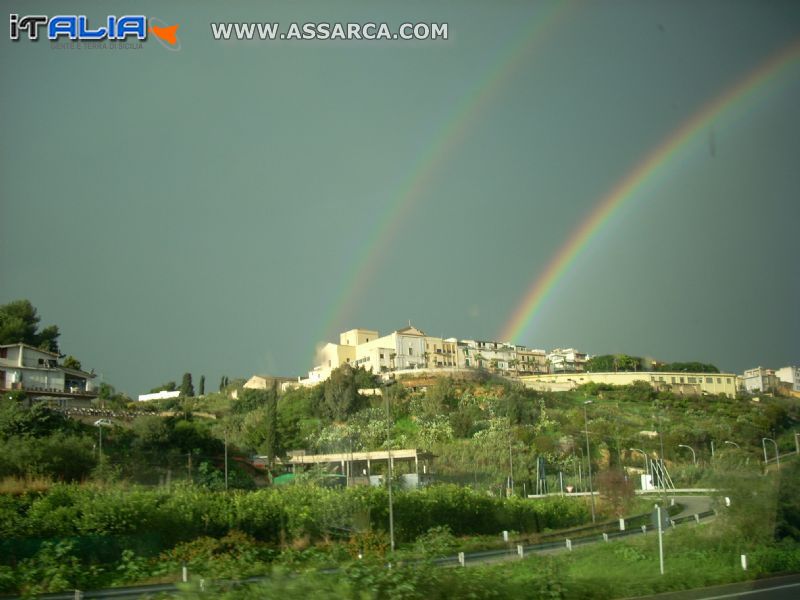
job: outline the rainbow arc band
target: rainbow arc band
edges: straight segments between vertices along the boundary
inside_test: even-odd
[[[503,327],[497,339],[508,341],[520,340],[545,300],[595,236],[611,219],[625,203],[641,197],[639,193],[661,169],[669,164],[692,139],[715,119],[743,104],[768,84],[776,81],[800,60],[800,39],[796,39],[706,104],[686,120],[619,181],[595,206],[589,214],[571,233],[542,271],[530,285],[523,297]]]
[[[469,91],[463,95],[456,107],[437,129],[393,193],[376,219],[375,225],[370,228],[371,233],[355,251],[357,255],[347,263],[352,265],[346,270],[337,294],[331,302],[329,311],[325,314],[317,340],[323,340],[335,332],[334,327],[343,327],[352,316],[356,298],[363,295],[382,260],[409,214],[419,201],[437,170],[456,149],[480,113],[521,66],[529,63],[532,50],[559,29],[557,25],[578,6],[574,2],[558,1],[541,5],[499,54],[498,58]]]

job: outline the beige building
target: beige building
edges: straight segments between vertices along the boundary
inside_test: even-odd
[[[441,337],[436,337],[426,336],[425,341],[426,368],[435,368],[458,367],[458,342],[453,338],[445,339]]]
[[[670,390],[686,394],[725,394],[734,398],[736,394],[736,375],[728,373],[649,372],[617,372],[595,373],[553,373],[545,375],[533,375],[520,377],[526,386],[538,389],[547,389],[548,387],[554,391],[573,388],[589,382],[617,385],[630,385],[637,381],[645,381],[655,388],[661,390]]]
[[[531,349],[521,346],[516,346],[516,371],[519,375],[534,374],[541,374],[548,373],[548,368],[547,353],[543,350],[535,349]]]

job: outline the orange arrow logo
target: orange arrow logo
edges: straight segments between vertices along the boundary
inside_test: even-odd
[[[177,42],[176,33],[180,25],[176,24],[168,27],[163,27],[151,26],[150,31],[156,36],[171,45],[175,45]]]

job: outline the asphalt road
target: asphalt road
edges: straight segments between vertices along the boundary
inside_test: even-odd
[[[678,514],[671,517],[674,519],[701,513],[710,510],[712,503],[711,499],[708,495],[698,496],[669,495],[669,497],[674,497],[676,502],[684,506],[683,510]]]
[[[748,600],[795,600],[800,597],[800,574],[791,575],[705,588],[640,597],[631,600],[725,600],[742,598]]]

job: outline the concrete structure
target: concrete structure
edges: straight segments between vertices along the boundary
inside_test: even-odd
[[[736,396],[736,375],[728,373],[649,372],[618,372],[590,373],[568,373],[524,376],[520,378],[526,386],[538,389],[550,389],[554,391],[568,390],[589,382],[616,385],[630,385],[638,381],[644,381],[659,390],[669,390],[683,394],[725,394],[731,397]]]
[[[158,392],[139,395],[137,401],[143,401],[160,400],[167,399],[178,398],[181,394],[180,390],[170,391],[163,390]]]
[[[779,381],[791,385],[791,391],[800,392],[800,366],[787,366],[775,371],[775,375]]]
[[[289,457],[283,460],[278,459],[276,462],[296,467],[326,464],[340,466],[342,474],[358,474],[367,476],[371,475],[373,463],[387,463],[391,460],[393,471],[396,461],[409,462],[413,461],[414,466],[413,473],[419,473],[422,461],[423,472],[428,472],[430,468],[430,462],[434,457],[431,453],[413,448],[407,449],[384,450],[365,452],[361,451],[313,455],[309,455],[302,452],[290,452]],[[256,458],[264,460],[268,457],[260,456]]]
[[[0,390],[21,390],[33,396],[48,396],[93,398],[97,396],[96,389],[93,381],[95,374],[75,369],[71,369],[59,364],[59,354],[21,344],[0,345]]]
[[[774,370],[760,367],[744,371],[743,378],[743,385],[745,390],[751,393],[756,392],[766,392],[775,390],[778,386],[778,378]]]

